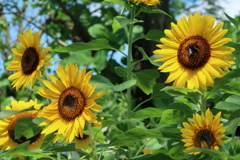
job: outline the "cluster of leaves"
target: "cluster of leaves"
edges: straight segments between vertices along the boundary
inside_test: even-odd
[[[228,36],[233,38],[233,42],[229,43],[230,46],[235,48],[234,57],[237,62],[231,71],[222,78],[215,79],[214,87],[209,87],[207,92],[203,93],[196,90],[174,87],[167,87],[162,83],[156,83],[161,74],[155,69],[134,70],[133,75],[131,80],[126,81],[126,74],[127,72],[125,58],[121,59],[123,64],[120,64],[111,57],[117,52],[121,52],[124,58],[124,49],[123,44],[127,42],[127,35],[125,31],[129,24],[134,23],[133,34],[133,42],[144,39],[159,42],[159,39],[165,35],[161,31],[156,29],[150,30],[145,34],[143,32],[143,27],[139,25],[142,21],[129,19],[127,16],[119,16],[116,6],[109,2],[114,2],[123,7],[129,5],[125,1],[117,0],[106,0],[98,10],[101,10],[101,15],[95,16],[91,16],[88,6],[93,2],[84,0],[82,5],[74,2],[58,1],[60,12],[55,9],[56,1],[45,2],[33,4],[33,7],[45,7],[40,11],[40,15],[44,15],[50,12],[50,17],[45,27],[40,28],[54,39],[51,52],[54,55],[58,55],[61,60],[60,64],[74,63],[80,66],[86,66],[90,69],[94,70],[96,74],[91,78],[91,83],[97,86],[96,91],[106,90],[107,94],[96,102],[105,107],[99,117],[103,117],[102,124],[103,130],[93,129],[97,142],[97,151],[100,159],[106,160],[119,159],[127,159],[129,152],[128,147],[132,148],[132,156],[131,160],[164,159],[168,160],[173,159],[240,159],[240,145],[238,128],[240,111],[240,68],[239,56],[240,48],[238,36],[239,17],[234,19],[226,14],[228,21],[225,22],[225,27],[229,29]],[[221,110],[226,134],[225,144],[221,146],[221,151],[201,149],[195,149],[191,151],[199,151],[203,153],[199,155],[195,156],[185,154],[180,129],[183,122],[192,117],[192,114],[199,111],[198,101],[201,96],[206,97],[207,106],[211,109],[214,114]],[[26,156],[33,156],[37,159],[58,159],[56,158],[68,159],[67,155],[63,152],[77,153],[83,159],[91,159],[91,153],[75,149],[73,143],[69,144],[60,142],[52,145],[53,135],[49,135],[45,139],[41,148],[36,150],[27,150],[28,141],[8,151],[1,152],[0,157],[9,157],[14,154]],[[14,99],[26,101],[30,99],[39,99],[41,103],[48,104],[47,100],[40,97],[37,93],[38,88],[42,85],[40,81],[31,89],[16,93],[10,86],[10,82],[6,79],[9,74],[7,71],[2,75],[0,84],[1,92],[0,103],[1,107],[0,118],[3,119],[20,112],[7,112],[3,109]],[[42,119],[25,119],[17,122],[15,135],[19,137],[23,132],[30,137],[39,130],[36,125],[42,122]],[[132,99],[132,118],[127,120],[126,116],[127,104],[125,97],[127,88],[132,88],[133,93],[139,90],[144,93],[148,97],[139,103],[136,97]],[[148,61],[154,66],[158,66],[162,64],[152,62],[155,56],[149,56],[141,46],[136,48],[141,53],[142,59],[132,61],[132,68],[138,65],[142,61]],[[81,16],[81,24],[75,23],[73,17],[64,11],[63,4],[67,4],[76,17]],[[69,27],[64,31],[53,20],[60,20],[68,23]],[[80,27],[87,29],[89,35],[75,34],[75,27]],[[141,8],[143,12],[163,14],[163,11],[156,9]],[[5,65],[7,65],[12,56],[6,52],[5,57]],[[69,40],[75,43],[62,47],[58,47],[60,42],[64,45]],[[153,154],[143,154],[145,150],[151,150]],[[131,122],[132,129],[127,129],[127,122]],[[26,131],[22,130],[23,127],[30,128]],[[100,1],[96,0],[94,3],[98,4]],[[17,3],[12,6],[17,8]],[[82,42],[76,42],[80,38]],[[59,40],[65,39],[64,43]],[[57,37],[55,33],[60,34]]]

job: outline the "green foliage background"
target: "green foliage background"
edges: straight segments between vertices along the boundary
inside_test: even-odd
[[[163,160],[178,159],[240,159],[240,152],[239,131],[238,126],[240,119],[240,61],[239,54],[240,50],[239,39],[239,16],[231,17],[226,13],[220,17],[217,11],[223,8],[216,1],[206,0],[193,1],[169,0],[162,1],[160,7],[153,9],[144,8],[142,13],[138,15],[137,20],[131,20],[129,14],[124,7],[126,1],[118,0],[87,0],[77,1],[73,0],[27,1],[10,0],[0,4],[0,51],[5,68],[14,57],[10,49],[16,47],[16,36],[24,30],[33,29],[43,31],[42,39],[46,40],[44,45],[52,48],[49,54],[58,57],[51,62],[58,64],[74,63],[80,66],[84,66],[94,71],[94,75],[91,80],[92,84],[97,86],[96,91],[108,91],[102,98],[96,101],[104,108],[98,117],[102,117],[103,130],[99,131],[97,128],[93,128],[97,141],[97,151],[99,159],[108,160],[119,159],[146,160],[165,159]],[[185,121],[200,110],[198,104],[203,93],[198,91],[175,87],[168,87],[163,83],[168,75],[160,74],[156,67],[162,64],[153,62],[156,57],[152,53],[160,38],[164,37],[163,29],[170,28],[170,22],[176,22],[175,17],[181,13],[192,14],[191,10],[201,1],[209,5],[209,9],[202,9],[203,14],[211,14],[219,20],[224,21],[224,28],[230,29],[225,37],[230,37],[234,40],[227,45],[237,49],[233,52],[236,63],[228,74],[221,78],[215,79],[215,86],[208,88],[208,92],[204,92],[207,105],[215,115],[218,111],[222,111],[222,120],[226,129],[225,143],[219,151],[200,149],[194,149],[194,151],[200,151],[205,154],[194,156],[183,153],[184,149],[180,129]],[[27,147],[28,141],[9,151],[0,153],[1,159],[12,159],[11,155],[16,153],[22,155],[32,157],[31,159],[74,159],[73,153],[78,153],[77,157],[84,159],[91,159],[91,146],[89,152],[75,149],[73,143],[69,144],[60,142],[52,144],[53,135],[48,135],[40,149],[29,151]],[[22,100],[26,101],[37,98],[39,102],[47,105],[48,101],[37,94],[38,88],[44,86],[40,80],[31,88],[17,92],[11,87],[10,82],[7,78],[11,73],[5,69],[0,80],[0,119],[5,118],[17,112],[8,113],[3,109],[14,100]],[[133,60],[131,64],[133,72],[132,79],[127,80],[126,46],[128,38],[128,24],[134,24],[133,31]],[[126,91],[129,87],[132,91],[131,110],[132,118],[130,119],[126,116],[127,110]],[[24,120],[18,124],[20,133],[21,124],[28,124],[32,126],[32,121]],[[119,51],[123,58],[118,62],[114,56]],[[45,73],[53,72],[57,66],[44,70]],[[153,150],[151,155],[144,154],[142,150]],[[37,119],[34,124],[39,124],[43,119]],[[132,157],[129,157],[129,146],[132,150]],[[30,127],[30,131],[37,131],[36,127]],[[127,129],[130,122],[132,129]]]

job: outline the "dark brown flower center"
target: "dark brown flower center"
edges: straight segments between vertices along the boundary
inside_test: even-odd
[[[78,138],[76,139],[83,140],[89,137],[89,135],[83,134],[83,137],[79,136],[81,135],[75,137]]]
[[[25,135],[21,135],[19,139],[16,139],[15,136],[14,132],[17,120],[23,118],[29,118],[33,117],[32,118],[36,117],[35,115],[30,112],[25,112],[17,114],[13,117],[13,118],[8,126],[8,133],[11,139],[18,144],[21,144],[27,141],[30,141],[30,144],[35,142],[40,137],[41,133],[41,131],[37,133],[37,134],[32,137],[28,138],[25,137]]]
[[[209,149],[210,149],[214,146],[215,142],[215,139],[213,134],[210,130],[206,129],[204,129],[202,130],[197,133],[195,143],[196,141],[196,146],[199,148],[201,148],[201,144],[203,141],[207,144]]]
[[[180,45],[178,49],[178,62],[183,66],[189,69],[194,69],[199,68],[205,65],[208,61],[211,55],[211,49],[209,44],[207,40],[201,36],[195,35],[197,36],[191,36],[183,40]]]
[[[58,100],[58,110],[62,118],[68,121],[75,119],[77,116],[81,115],[82,112],[84,108],[85,104],[85,99],[81,91],[78,89],[74,87],[70,87],[66,89],[65,89],[61,94]]]
[[[27,48],[23,54],[21,61],[21,64],[23,72],[25,75],[29,75],[33,73],[37,68],[37,67],[39,64],[39,57],[37,52],[35,48],[34,47],[31,47]]]

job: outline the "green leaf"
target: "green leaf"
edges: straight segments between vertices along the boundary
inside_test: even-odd
[[[0,88],[7,86],[11,85],[10,84],[10,80],[9,82],[8,78],[3,78],[5,79],[1,79],[0,84]]]
[[[1,152],[0,155],[0,157],[4,157],[16,154],[22,151],[27,150],[28,150],[28,145],[30,142],[31,141],[27,141],[25,142],[21,144],[20,144],[14,148],[9,150],[5,152]]]
[[[68,63],[71,64],[69,63],[74,63],[78,65],[83,65],[87,66],[91,64],[92,60],[92,58],[91,51],[86,50],[84,51],[72,52],[71,51],[70,56],[67,57],[62,60],[62,63],[66,63],[64,64]]]
[[[162,62],[154,62],[155,58],[156,59],[160,57],[156,55],[154,55],[150,57],[148,57],[148,56],[142,47],[138,47],[138,50],[142,53],[143,57],[143,60],[149,60],[150,63],[156,66],[161,66]]]
[[[98,87],[96,87],[96,92],[99,91],[105,91],[112,88],[113,86],[113,85],[108,79],[103,76],[99,75],[93,75],[90,81],[91,84]]]
[[[184,151],[183,153],[184,145],[183,143],[180,143],[176,145],[169,149],[171,150],[168,151],[168,155],[169,155],[174,159],[182,159],[180,158],[184,157]]]
[[[119,77],[126,77],[127,73],[127,72],[126,68],[125,68],[118,66],[114,68],[114,69],[116,73]]]
[[[126,89],[131,87],[136,84],[136,80],[129,80],[127,81],[126,81],[120,84],[113,86],[113,90],[116,91],[122,91]]]
[[[161,10],[157,8],[154,8],[150,7],[152,8],[148,7],[150,8],[141,7],[140,11],[142,12],[149,13],[158,13],[166,15],[170,17],[171,17],[171,16],[162,10]]]
[[[103,144],[105,143],[105,138],[103,133],[101,129],[97,127],[92,127],[93,135],[95,135],[95,139]]]
[[[118,29],[126,27],[127,25],[133,23],[140,22],[142,21],[136,20],[127,19],[126,17],[122,16],[116,16],[115,18],[114,16],[113,26],[112,24],[113,32],[114,34]]]
[[[128,146],[132,147],[134,146],[134,142],[142,140],[146,138],[154,138],[161,137],[161,133],[159,129],[149,129],[135,128],[127,131],[122,134],[120,135],[122,136],[117,136],[113,139],[111,141],[109,145],[110,146]]]
[[[160,124],[180,124],[189,117],[189,113],[188,115],[187,113],[180,110],[173,109],[167,109],[163,111],[162,116],[160,122]],[[179,102],[179,109],[183,106],[184,106],[184,104],[180,104]]]
[[[138,119],[144,119],[154,117],[160,117],[163,111],[161,110],[163,109],[149,107],[144,109],[139,110],[133,114],[133,118]]]
[[[164,37],[165,35],[161,30],[155,29],[151,29],[153,30],[149,30],[147,34],[142,38],[145,38],[147,40],[151,40],[161,43],[160,40],[160,38]]]
[[[178,96],[186,96],[190,98],[196,102],[198,102],[199,98],[199,95],[203,95],[201,94],[203,93],[198,90],[194,89],[190,89],[182,87],[176,87],[168,86],[164,88],[160,91],[165,91],[167,93],[171,95]]]
[[[216,158],[223,159],[228,159],[228,153],[222,151],[218,151],[207,149],[206,149],[195,148],[190,150],[186,153],[197,152],[199,152],[204,153]]]
[[[102,160],[113,160],[115,158],[115,154],[109,154]]]
[[[105,50],[99,50],[98,52],[97,50],[97,54],[96,52],[93,58],[92,66],[95,68],[96,68],[97,71],[100,72],[106,67],[107,63],[106,58],[107,60],[107,51]]]
[[[134,74],[133,78],[137,80],[137,85],[145,94],[149,95],[152,91],[152,89],[154,85],[156,80],[160,75],[158,71],[153,69],[147,69],[139,71]]]
[[[240,109],[237,110],[233,111],[235,112],[232,112],[229,118],[229,121],[234,119],[239,118],[240,113]]]
[[[226,93],[238,95],[240,95],[240,83],[235,81],[226,81],[226,83],[225,83],[220,86],[219,86],[218,90],[221,91],[225,92]],[[220,79],[223,80],[223,78]]]
[[[237,103],[225,102],[221,101],[217,103],[214,108],[222,110],[233,111],[235,111],[239,109],[240,107],[240,103],[236,104]]]
[[[104,2],[114,3],[119,5],[126,6],[126,5],[125,1],[121,0],[104,0]]]
[[[239,22],[233,18],[228,15],[228,14],[224,12],[225,16],[227,17],[229,21],[233,23],[236,28],[238,28],[239,24]]]
[[[152,93],[151,98],[152,99],[161,99],[159,98],[164,99],[168,99],[169,97],[169,95],[165,92],[160,90],[162,89],[166,86],[162,83],[157,83],[155,84],[154,84]]]
[[[19,139],[23,134],[24,136],[24,137],[28,139],[36,135],[40,132],[41,132],[42,128],[37,125],[31,121],[34,119],[31,117],[29,118],[24,118],[18,119],[14,130],[14,135],[16,139]]]
[[[231,79],[235,78],[240,77],[240,68],[236,68],[238,69],[235,69],[229,72],[225,75],[224,76],[223,78],[230,79]]]
[[[92,50],[109,49],[115,49],[113,48],[109,45],[109,43],[107,39],[102,39],[102,38],[100,39],[96,39],[91,41],[87,43],[81,42],[77,42],[72,44],[65,47],[59,48],[54,49],[53,52],[76,52],[86,50]]]
[[[225,122],[224,127],[226,130],[225,135],[231,134],[235,134],[236,129],[238,125],[240,122],[240,118],[236,118],[231,120],[229,120],[226,124]]]
[[[131,158],[128,160],[160,160],[158,159],[165,160],[173,160],[173,159],[162,153],[156,153],[158,154],[150,155],[151,154],[144,155],[140,155],[136,157]]]

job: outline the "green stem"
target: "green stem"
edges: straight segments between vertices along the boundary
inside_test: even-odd
[[[87,125],[90,139],[90,143],[92,147],[93,160],[98,160],[96,149],[95,143],[94,140],[94,136],[92,130],[92,124],[89,122],[87,122]]]
[[[132,39],[133,27],[133,23],[130,23],[129,25],[128,42],[128,47],[127,64],[127,80],[131,80],[132,76],[132,68],[131,64],[132,60]],[[131,118],[131,88],[130,86],[127,90],[127,100],[128,104],[127,111],[127,118],[130,120]],[[135,16],[135,6],[133,6],[131,13],[131,20],[134,20]],[[129,158],[133,157],[132,156],[132,151],[130,147],[128,149],[129,154]],[[127,123],[128,129],[129,131],[131,128],[131,123],[130,121]]]
[[[137,152],[135,156],[137,156],[143,149],[147,144],[148,143],[154,138],[150,138],[149,140],[145,142]]]
[[[204,93],[203,91],[201,96],[200,94],[200,102],[201,110],[204,114],[206,110],[206,98],[204,97]]]
[[[57,152],[57,160],[61,160],[61,153],[59,152]]]

